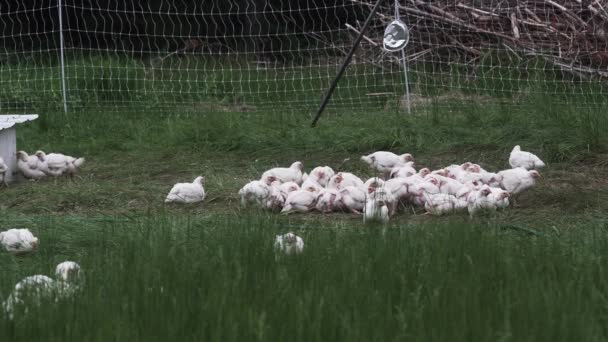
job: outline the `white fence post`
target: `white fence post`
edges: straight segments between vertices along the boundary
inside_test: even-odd
[[[60,46],[60,66],[61,70],[62,92],[64,112],[67,113],[68,109],[67,104],[67,98],[66,85],[65,74],[64,51],[64,47],[63,24],[63,16],[62,12],[63,6],[62,0],[58,0],[58,8],[59,24]]]
[[[412,114],[411,113],[410,94],[409,89],[408,75],[405,49],[407,46],[401,50],[402,59],[402,63],[404,74],[405,83],[406,101],[407,110],[408,114]],[[395,0],[395,16],[396,20],[400,20],[399,5],[399,0]]]

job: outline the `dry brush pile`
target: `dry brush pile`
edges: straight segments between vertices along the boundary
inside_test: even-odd
[[[439,62],[453,62],[455,58],[471,63],[478,61],[489,51],[498,50],[506,51],[516,59],[541,58],[558,69],[585,78],[600,78],[608,81],[608,4],[598,0],[532,0],[528,1],[506,0],[458,0],[454,1],[410,0],[401,0],[399,6],[400,15],[410,28],[411,42],[408,47],[408,61],[421,60]],[[394,1],[388,1],[377,15],[379,29],[394,19]],[[378,30],[367,33],[364,43],[380,46],[382,31]],[[374,0],[350,0],[363,5],[373,6]],[[350,26],[352,32],[358,32],[358,27]]]

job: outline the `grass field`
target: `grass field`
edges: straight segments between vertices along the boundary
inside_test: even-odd
[[[608,337],[608,148],[606,108],[586,109],[576,106],[555,106],[548,100],[541,99],[519,106],[490,103],[451,107],[447,103],[409,117],[397,112],[335,113],[323,118],[318,129],[309,129],[309,115],[290,113],[171,113],[143,112],[44,113],[39,120],[19,128],[19,149],[57,151],[88,158],[82,174],[75,178],[20,183],[0,190],[0,228],[29,227],[42,241],[38,252],[18,259],[0,252],[0,296],[5,297],[17,281],[31,274],[50,274],[58,262],[68,259],[81,263],[87,280],[82,292],[69,302],[47,307],[14,321],[0,320],[0,341],[132,341],[203,340],[226,341],[280,340],[313,341],[605,341]],[[373,174],[357,160],[361,154],[380,149],[414,153],[418,166],[438,167],[454,162],[475,161],[492,171],[507,167],[508,152],[516,144],[533,151],[549,163],[538,186],[523,195],[515,209],[470,219],[465,215],[435,218],[405,207],[388,226],[363,226],[360,217],[345,214],[280,216],[252,208],[240,209],[236,192],[246,181],[257,178],[267,168],[301,159],[307,168],[326,164],[369,177]],[[203,205],[164,205],[163,198],[174,182],[189,181],[199,174],[206,176],[208,197]],[[303,237],[306,245],[303,256],[276,260],[272,245],[275,234],[292,230]]]

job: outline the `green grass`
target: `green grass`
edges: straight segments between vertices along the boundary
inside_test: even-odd
[[[309,112],[274,110],[242,113],[224,108],[175,107],[170,112],[151,103],[145,108],[104,105],[116,84],[102,84],[91,78],[83,87],[102,87],[80,97],[95,105],[90,109],[65,114],[55,111],[41,111],[39,120],[19,126],[18,148],[31,152],[40,149],[87,157],[85,167],[74,180],[63,179],[23,182],[0,189],[0,228],[29,227],[41,240],[40,249],[31,255],[16,258],[0,252],[0,299],[8,295],[16,282],[31,274],[51,274],[56,264],[69,258],[82,264],[86,277],[85,287],[73,300],[42,308],[12,322],[0,318],[0,341],[129,341],[206,340],[394,341],[603,341],[607,340],[608,292],[605,269],[608,226],[608,117],[605,105],[575,97],[560,99],[531,92],[530,100],[514,105],[497,94],[467,103],[457,94],[416,102],[411,117],[390,107],[385,110],[345,111],[336,106],[311,130]],[[516,208],[469,219],[465,213],[446,217],[427,217],[418,209],[403,207],[387,226],[363,226],[359,216],[346,214],[282,216],[238,205],[237,189],[269,168],[301,159],[308,170],[317,165],[341,166],[364,177],[374,175],[358,159],[359,155],[379,149],[413,153],[418,167],[435,167],[472,160],[493,171],[507,167],[508,154],[515,143],[540,155],[548,164],[538,185],[520,197]],[[185,206],[165,205],[162,200],[173,183],[192,180],[198,174],[206,175],[208,197],[203,204]],[[304,255],[276,260],[272,245],[275,234],[293,230],[306,240]],[[33,103],[38,100],[25,88],[12,99]],[[40,93],[43,98],[56,90]]]
[[[48,274],[56,263],[65,259],[78,259],[86,271],[86,283],[81,293],[70,301],[47,307],[11,322],[0,319],[0,336],[3,341],[28,341],[41,339],[50,341],[167,340],[267,341],[273,340],[322,341],[332,340],[361,341],[379,340],[456,341],[512,340],[517,341],[601,341],[606,339],[608,280],[606,270],[607,227],[592,225],[540,236],[532,236],[495,225],[461,224],[400,225],[383,228],[319,219],[303,224],[282,219],[244,216],[230,217],[184,215],[180,217],[159,214],[137,219],[85,218],[50,218],[38,220],[34,227],[42,241],[41,249],[32,256],[15,259],[4,254],[0,255],[3,276],[0,280],[0,289],[4,292],[23,276],[39,273]],[[304,255],[276,260],[272,245],[274,234],[294,230],[306,240]]]

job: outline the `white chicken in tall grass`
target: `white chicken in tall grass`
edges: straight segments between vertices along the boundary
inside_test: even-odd
[[[379,221],[383,223],[387,223],[394,212],[397,204],[397,200],[390,191],[386,187],[372,188],[368,188],[368,192],[364,209],[364,223],[372,221]]]
[[[197,176],[192,183],[178,183],[174,185],[165,199],[165,203],[193,203],[202,202],[205,197],[204,180],[204,176]]]
[[[55,272],[56,280],[44,275],[28,276],[16,284],[13,291],[2,304],[3,310],[9,319],[13,320],[17,311],[27,315],[30,310],[29,304],[38,307],[44,303],[51,304],[56,304],[61,300],[71,297],[80,288],[81,280],[81,269],[79,265],[72,261],[67,261],[61,263],[56,266]]]
[[[15,255],[19,255],[29,253],[33,251],[37,247],[39,243],[39,239],[32,234],[28,229],[10,229],[0,233],[0,243],[5,250],[11,254]]]
[[[36,155],[29,155],[24,151],[17,151],[17,166],[19,170],[23,176],[29,179],[38,180],[46,177],[46,173],[44,171],[45,166],[40,161]]]
[[[283,235],[275,235],[275,241],[274,246],[275,250],[286,255],[302,254],[304,247],[304,243],[303,239],[292,232],[290,232]]]
[[[509,163],[512,168],[516,168],[520,167],[528,170],[544,168],[545,164],[539,157],[532,153],[524,151],[522,151],[520,146],[516,145],[513,149],[510,154]]]

